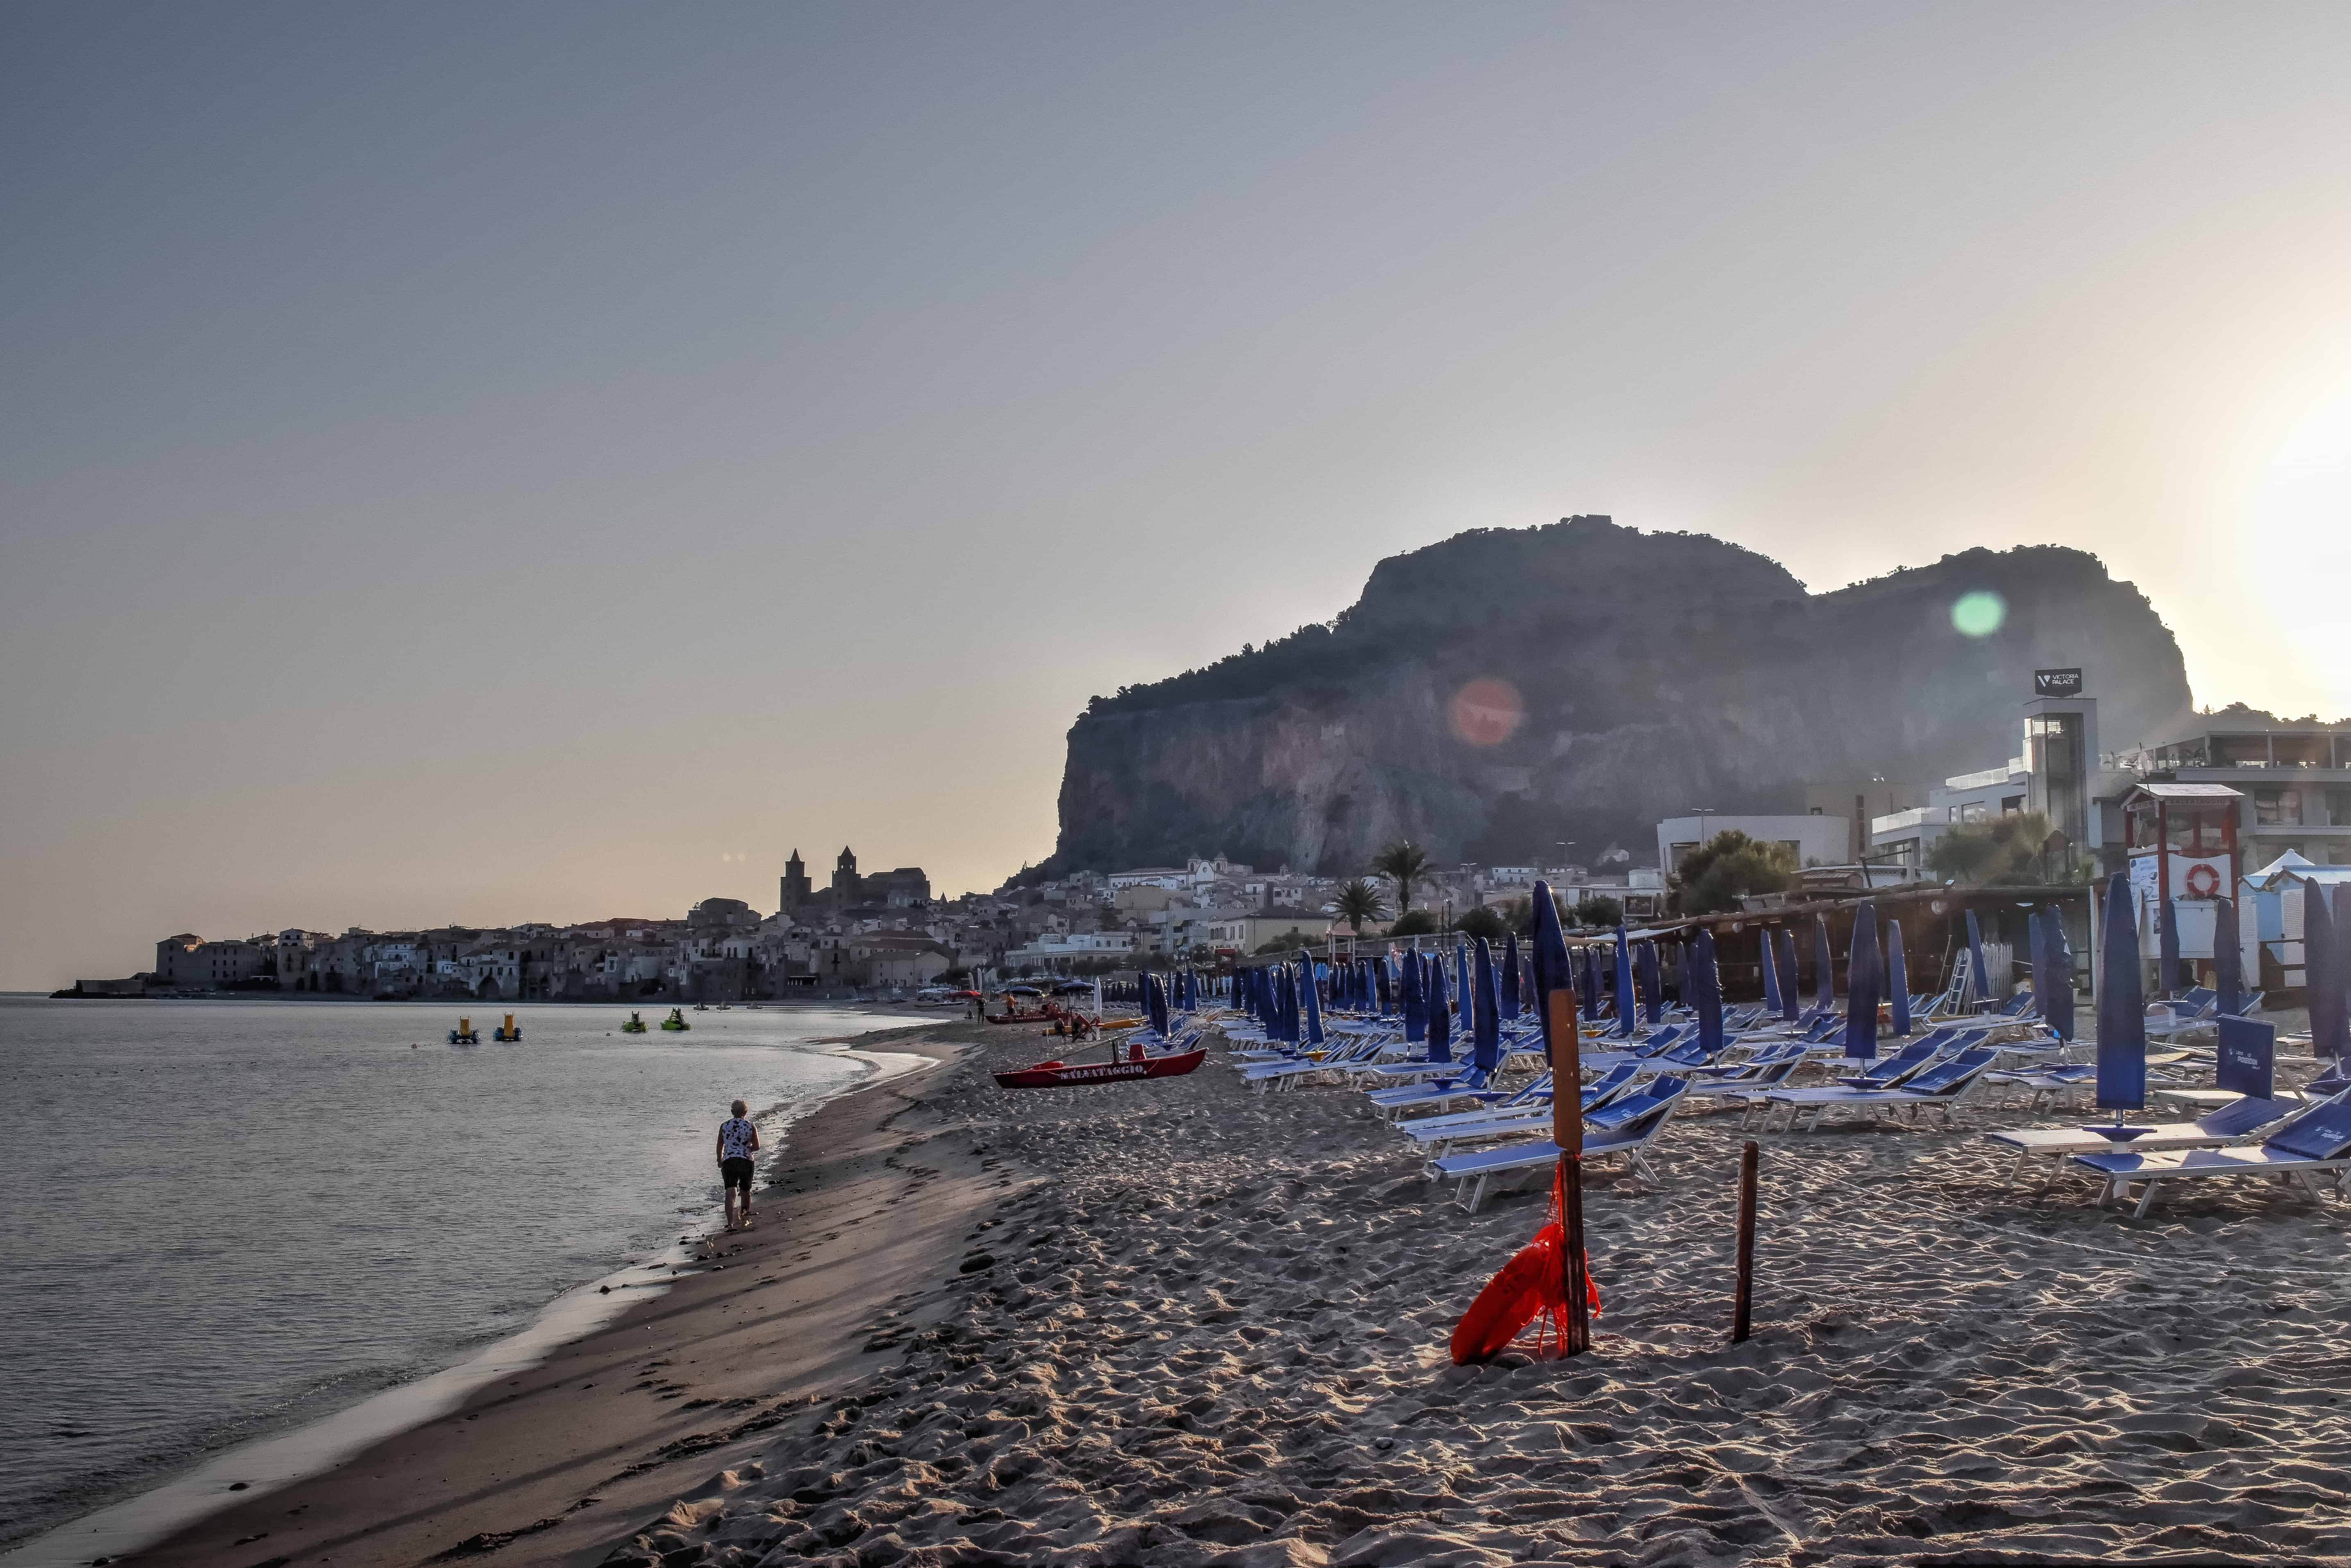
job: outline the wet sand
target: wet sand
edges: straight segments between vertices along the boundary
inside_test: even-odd
[[[727,1264],[489,1401],[140,1561],[705,1564],[1961,1563],[2340,1561],[2351,1556],[2351,1301],[2344,1208],[2251,1183],[2164,1200],[2144,1223],[2095,1209],[2086,1183],[2004,1191],[2010,1163],[1977,1143],[1979,1128],[2078,1122],[2079,1116],[1962,1107],[1953,1132],[1854,1125],[1763,1144],[1755,1339],[1729,1346],[1737,1115],[1706,1112],[1677,1120],[1654,1151],[1656,1183],[1603,1172],[1590,1184],[1593,1270],[1606,1300],[1590,1357],[1452,1367],[1446,1337],[1473,1294],[1542,1219],[1539,1189],[1465,1215],[1418,1176],[1419,1159],[1348,1090],[1249,1094],[1219,1058],[1184,1080],[1001,1092],[985,1070],[1055,1054],[1028,1031],[948,1027],[935,1037],[975,1042],[950,1066],[827,1110],[846,1137],[796,1178],[822,1207],[782,1226],[777,1207]]]

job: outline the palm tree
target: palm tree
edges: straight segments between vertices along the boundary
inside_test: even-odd
[[[1356,936],[1360,937],[1365,922],[1381,919],[1386,911],[1380,889],[1373,883],[1359,877],[1342,883],[1335,891],[1335,907],[1340,917],[1347,921]]]
[[[1412,891],[1416,885],[1429,880],[1432,862],[1426,852],[1407,841],[1400,841],[1383,851],[1372,860],[1372,869],[1393,881],[1397,888],[1397,911],[1399,918],[1410,910]]]

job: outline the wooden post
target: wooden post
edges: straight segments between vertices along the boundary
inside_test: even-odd
[[[1562,1204],[1563,1289],[1568,1316],[1562,1327],[1562,1354],[1571,1357],[1590,1349],[1584,1232],[1581,1198],[1581,1155],[1583,1145],[1581,1106],[1580,1031],[1577,1018],[1578,999],[1573,990],[1548,991],[1544,1002],[1551,1027],[1553,1082],[1553,1140],[1562,1152],[1558,1162]]]
[[[1732,1343],[1741,1343],[1750,1338],[1759,1151],[1756,1142],[1746,1141],[1742,1154],[1739,1190],[1736,1277]]]

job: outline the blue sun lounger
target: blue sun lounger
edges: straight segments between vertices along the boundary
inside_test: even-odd
[[[2302,1186],[2314,1197],[2320,1196],[2312,1176],[2330,1172],[2339,1191],[2346,1167],[2351,1167],[2351,1090],[2302,1110],[2257,1145],[2168,1153],[2104,1153],[2074,1156],[2073,1163],[2097,1175],[2103,1182],[2099,1207],[2127,1195],[2131,1186],[2145,1186],[2133,1218],[2144,1218],[2162,1184],[2230,1176],[2259,1176]]]
[[[1440,1157],[1456,1144],[1500,1137],[1513,1137],[1547,1131],[1552,1124],[1552,1095],[1545,1092],[1539,1101],[1426,1118],[1402,1124],[1398,1131]],[[1583,1090],[1580,1112],[1588,1121],[1604,1106],[1636,1091],[1637,1070],[1627,1065],[1613,1071],[1606,1078]]]
[[[1583,1160],[1623,1156],[1636,1172],[1654,1180],[1656,1174],[1642,1152],[1661,1133],[1687,1086],[1686,1079],[1665,1077],[1651,1081],[1639,1094],[1629,1095],[1601,1108],[1585,1120],[1594,1129],[1583,1139]],[[1424,1171],[1429,1180],[1455,1180],[1457,1199],[1475,1215],[1491,1185],[1501,1178],[1554,1166],[1562,1151],[1548,1139],[1447,1155],[1429,1162]]]
[[[2004,1185],[2014,1185],[2031,1159],[2051,1160],[2053,1176],[2066,1159],[2078,1155],[2121,1152],[2135,1154],[2217,1147],[2246,1142],[2255,1132],[2302,1108],[2296,1102],[2243,1096],[2189,1123],[2160,1124],[2130,1143],[2126,1151],[2117,1151],[2114,1142],[2080,1127],[2032,1128],[1985,1132],[1982,1138],[1997,1146],[2016,1151],[2016,1161]]]
[[[1951,1108],[1965,1097],[1998,1059],[1998,1047],[1978,1045],[1961,1050],[1957,1055],[1932,1062],[1890,1088],[1840,1087],[1773,1092],[1765,1096],[1767,1103],[1788,1105],[1787,1131],[1816,1131],[1829,1110],[1859,1108],[1877,1112],[1907,1113],[1914,1122],[1928,1109],[1941,1109],[1948,1123]],[[1804,1109],[1812,1110],[1811,1122],[1800,1129],[1796,1124]]]
[[[1543,1074],[1512,1092],[1493,1087],[1472,1071],[1448,1082],[1411,1084],[1366,1092],[1365,1097],[1383,1116],[1390,1120],[1425,1111],[1445,1111],[1458,1105],[1478,1104],[1489,1112],[1519,1104],[1539,1096],[1547,1104],[1550,1096],[1551,1074]]]

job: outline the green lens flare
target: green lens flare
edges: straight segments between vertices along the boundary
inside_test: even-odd
[[[1978,591],[1965,594],[1955,602],[1951,611],[1952,624],[1962,634],[1971,637],[1984,637],[1999,630],[2005,619],[2006,606],[2001,595],[1989,591]]]

